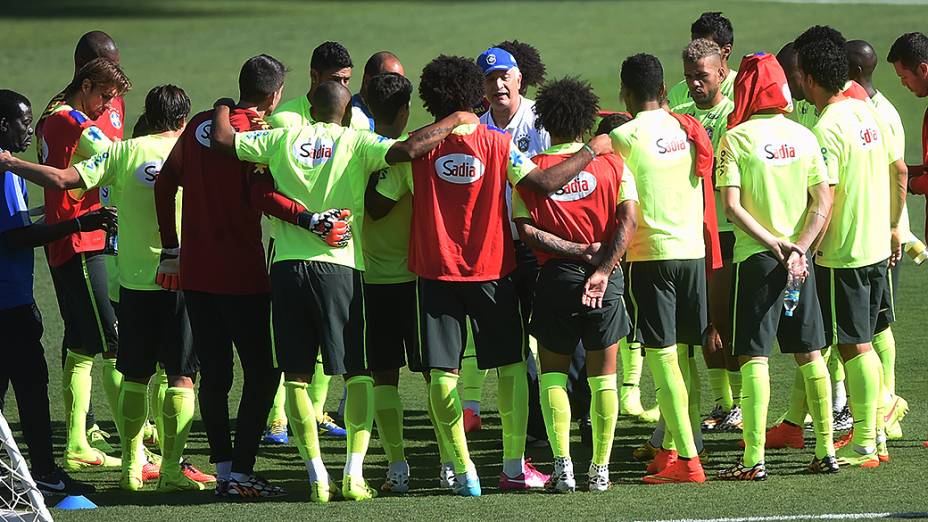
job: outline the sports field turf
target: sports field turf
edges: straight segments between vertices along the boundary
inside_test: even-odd
[[[689,24],[704,10],[723,10],[735,26],[735,56],[759,50],[774,51],[812,24],[830,24],[850,37],[871,41],[882,59],[894,38],[903,32],[928,29],[925,6],[821,5],[742,2],[365,2],[233,1],[159,2],[11,0],[0,11],[0,70],[4,71],[0,86],[27,94],[37,111],[71,78],[73,45],[81,34],[92,29],[106,30],[119,43],[123,64],[135,87],[127,98],[127,127],[137,119],[145,93],[155,84],[174,83],[188,90],[196,111],[208,107],[216,97],[236,95],[238,70],[245,58],[266,51],[291,67],[284,99],[306,92],[310,49],[326,39],[338,40],[351,50],[356,66],[352,90],[360,86],[360,67],[372,52],[389,48],[401,58],[414,84],[423,65],[439,53],[474,56],[495,42],[515,38],[537,45],[548,67],[548,78],[576,74],[591,81],[606,108],[618,110],[618,67],[624,57],[640,50],[655,54],[663,61],[669,84],[681,78],[679,52],[689,38]],[[437,451],[424,409],[421,378],[405,373],[400,389],[407,409],[406,426],[413,493],[404,498],[384,498],[364,503],[309,504],[304,467],[294,446],[263,448],[257,471],[291,493],[280,501],[231,505],[214,501],[211,492],[164,496],[148,490],[130,495],[116,489],[118,471],[78,473],[101,490],[92,498],[101,508],[85,512],[52,511],[59,520],[233,520],[479,519],[511,520],[515,518],[605,520],[928,511],[928,452],[919,441],[928,438],[928,375],[921,307],[928,289],[928,273],[906,260],[897,299],[898,391],[913,407],[904,423],[905,439],[891,443],[892,462],[875,470],[845,469],[835,477],[801,475],[812,451],[782,450],[768,452],[768,482],[747,484],[712,481],[703,485],[649,487],[640,483],[644,467],[631,459],[631,450],[649,435],[651,427],[620,419],[612,461],[614,489],[602,495],[495,494],[500,465],[501,435],[495,409],[495,377],[489,376],[485,391],[485,430],[470,440],[486,495],[478,499],[459,499],[437,489]],[[44,314],[56,450],[60,456],[64,433],[60,394],[60,355],[61,323],[42,252],[36,251],[36,298]],[[897,82],[890,65],[880,62],[875,83],[899,109],[908,134],[907,159],[917,162],[924,100],[917,100]],[[771,360],[771,421],[785,409],[794,364],[784,355]],[[709,474],[738,458],[735,434],[708,436]],[[211,471],[204,432],[198,421],[190,437],[187,454],[198,466]],[[364,473],[378,487],[386,464],[375,436]],[[323,455],[332,474],[341,477],[344,443],[323,440]],[[911,197],[909,210],[916,235],[923,237],[924,199]],[[93,402],[104,427],[114,432],[101,386],[96,385]],[[589,454],[576,437],[573,450],[580,483],[584,485]],[[551,453],[546,449],[527,452],[542,470],[550,471]],[[412,126],[427,122],[425,113],[415,99]],[[333,381],[328,409],[334,409],[342,385]],[[647,370],[643,385],[646,404],[654,404]],[[15,426],[17,412],[11,403],[5,412]],[[33,205],[41,200],[41,191],[32,189]],[[708,390],[704,390],[704,410],[709,410]]]

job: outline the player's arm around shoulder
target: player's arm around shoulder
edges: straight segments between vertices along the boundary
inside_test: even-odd
[[[428,153],[436,147],[459,125],[479,124],[479,118],[471,112],[465,111],[459,111],[419,130],[406,139],[392,143],[384,158],[388,165],[411,161]]]
[[[409,162],[397,164],[387,168],[372,173],[369,179],[365,195],[365,209],[373,220],[382,219],[390,212],[403,195],[412,190],[412,167]]]
[[[61,190],[66,190],[78,188],[86,188],[75,166],[62,169],[50,166],[33,163],[17,158],[7,151],[2,151],[0,155],[0,170],[9,171],[31,182],[43,187]],[[100,162],[104,161],[108,153],[104,152],[86,161],[96,160]]]
[[[510,180],[514,185],[546,195],[558,190],[579,174],[579,172],[598,156],[613,153],[613,142],[610,135],[602,134],[593,138],[578,151],[565,160],[547,168],[539,168],[510,144]]]

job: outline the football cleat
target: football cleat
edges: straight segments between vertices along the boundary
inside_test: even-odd
[[[902,438],[902,433],[901,422],[907,413],[909,408],[907,401],[900,396],[894,396],[892,401],[886,409],[886,413],[884,417],[884,424],[886,428],[886,437],[892,440],[897,440]]]
[[[540,472],[531,464],[529,460],[526,460],[523,467],[523,472],[515,477],[510,477],[503,472],[500,473],[499,488],[502,491],[511,491],[526,490],[545,487],[550,477]]]
[[[655,406],[649,409],[645,410],[639,415],[637,417],[639,421],[650,424],[654,424],[658,422],[660,418],[660,414],[658,406]]]
[[[465,433],[470,433],[480,431],[482,430],[482,420],[479,414],[477,414],[472,408],[465,408],[463,411],[463,424]]]
[[[807,468],[810,473],[817,474],[831,474],[839,472],[839,465],[835,456],[829,455],[821,459],[817,458],[814,458]]]
[[[93,424],[86,432],[87,440],[91,448],[97,449],[107,454],[113,453],[116,449],[108,442],[112,435],[109,433],[101,429],[97,424]]]
[[[542,438],[536,437],[531,434],[526,434],[526,447],[531,448],[543,448],[549,446],[549,442],[546,438]]]
[[[272,485],[264,479],[253,474],[248,476],[245,480],[239,481],[233,478],[227,481],[218,481],[215,494],[220,497],[237,500],[257,500],[268,498],[280,497],[286,495],[285,491],[281,487]]]
[[[928,448],[928,441],[925,441],[921,444],[923,444],[923,447]]]
[[[766,480],[767,475],[764,461],[762,461],[751,467],[746,467],[741,460],[739,462],[728,468],[719,471],[718,477],[720,480],[739,481],[761,481]]]
[[[409,490],[409,468],[408,463],[404,463],[403,469],[397,470],[388,470],[385,481],[381,487],[381,491],[386,492],[400,494],[406,494]]]
[[[207,473],[201,471],[185,458],[180,463],[180,467],[184,476],[185,476],[189,479],[202,484],[216,483],[216,477]]]
[[[455,495],[466,497],[479,497],[482,493],[479,478],[468,479],[467,474],[460,475],[457,475],[451,489]]]
[[[267,427],[263,438],[263,442],[276,445],[283,445],[288,444],[289,441],[287,429],[287,421],[282,419],[278,419],[271,422],[271,424]]]
[[[743,427],[743,422],[742,411],[740,406],[735,405],[718,424],[713,431],[720,432],[727,432],[742,431]]]
[[[157,430],[155,425],[147,421],[146,422],[143,428],[143,445],[147,447],[151,447],[158,448],[160,444]]]
[[[634,450],[632,454],[633,458],[641,462],[649,462],[654,459],[659,451],[659,448],[654,447],[649,441]]]
[[[724,418],[728,416],[728,411],[724,410],[720,405],[716,404],[712,411],[701,421],[701,429],[704,431],[714,431]]]
[[[677,459],[672,464],[662,471],[658,473],[645,476],[643,481],[648,484],[687,483],[691,482],[700,483],[705,482],[706,478],[705,473],[698,457],[690,459]]]
[[[45,475],[33,477],[37,487],[45,495],[85,495],[95,493],[96,489],[93,485],[74,480],[62,469],[56,466],[53,471]]]
[[[370,500],[378,496],[377,491],[369,486],[363,478],[359,477],[345,476],[342,485],[341,491],[344,499],[357,501]]]
[[[141,475],[131,470],[125,470],[122,474],[119,483],[119,488],[125,491],[140,491],[143,487],[143,481]]]
[[[853,429],[834,441],[834,447],[836,450],[841,448],[845,446],[850,443],[853,437]]]
[[[877,442],[876,448],[878,459],[880,463],[886,463],[890,462],[890,455],[888,451],[887,444],[885,440]]]
[[[836,451],[836,457],[839,465],[850,466],[858,466],[864,468],[874,468],[880,466],[880,461],[875,449],[868,452],[859,450],[855,445],[848,444]]]
[[[161,493],[165,493],[187,491],[201,491],[205,489],[204,484],[193,480],[183,474],[173,474],[168,473],[160,475],[157,486],[157,491]]]
[[[147,482],[154,481],[158,480],[160,476],[160,466],[152,462],[146,462],[142,468],[142,472],[141,477],[143,482]]]
[[[440,468],[438,480],[439,480],[439,486],[444,489],[452,489],[455,482],[456,474],[453,464],[449,463],[443,463]]]
[[[345,438],[347,434],[346,430],[337,424],[328,413],[323,413],[322,419],[318,421],[319,436],[334,438]]]
[[[609,476],[608,464],[604,465],[598,465],[591,463],[588,472],[588,491],[593,492],[604,492],[610,489],[612,485]]]
[[[341,492],[334,481],[325,482],[321,481],[310,482],[310,501],[316,503],[328,503],[329,501],[341,498]]]
[[[834,431],[841,431],[853,429],[853,418],[849,406],[845,405],[843,409],[833,413],[833,427]]]
[[[657,474],[673,464],[678,458],[678,452],[675,450],[667,450],[661,449],[654,458],[651,463],[649,463],[646,470],[648,474]]]
[[[790,448],[801,449],[805,447],[804,432],[803,428],[785,421],[768,430],[766,436],[765,449],[775,449]]]
[[[554,472],[549,477],[545,485],[545,491],[552,493],[570,493],[576,491],[576,483],[574,475],[572,462],[569,457],[555,457],[554,466]]]
[[[84,469],[97,467],[102,468],[117,468],[121,466],[122,462],[120,458],[108,456],[100,450],[93,448],[86,454],[65,454],[63,469],[67,471],[76,471]]]

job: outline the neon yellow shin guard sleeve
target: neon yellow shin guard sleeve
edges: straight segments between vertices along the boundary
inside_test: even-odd
[[[806,386],[804,376],[798,367],[794,372],[794,379],[790,391],[789,406],[784,419],[795,426],[803,426],[805,422],[806,414],[809,413],[807,402]]]
[[[875,445],[877,423],[876,419],[880,394],[880,362],[874,351],[870,350],[845,362],[845,367],[849,389],[849,398],[854,419],[853,443],[863,448],[872,449]]]
[[[163,438],[161,442],[163,450],[163,455],[161,473],[166,474],[181,473],[180,462],[192,424],[195,411],[196,398],[193,388],[177,387],[171,387],[166,390],[162,411],[163,425]]]
[[[479,403],[481,401],[484,382],[488,372],[487,370],[482,370],[478,368],[473,334],[470,331],[469,321],[468,323],[468,341],[461,361],[460,376],[460,380],[462,384],[461,397],[463,401]]]
[[[741,406],[742,382],[742,377],[740,369],[735,371],[727,370],[728,378],[732,396],[732,401],[735,406]]]
[[[76,353],[69,350],[66,356],[62,379],[62,385],[67,427],[67,445],[66,454],[77,455],[86,455],[91,449],[86,436],[86,419],[91,395],[93,358]],[[118,416],[113,417],[118,420]]]
[[[745,443],[743,462],[745,466],[750,467],[764,460],[764,452],[767,412],[770,398],[769,369],[767,360],[752,360],[741,366],[742,381],[742,398],[741,405],[743,417],[743,436]]]
[[[567,374],[554,372],[541,373],[539,385],[540,389],[540,400],[547,433],[554,457],[570,457],[569,443],[570,439],[570,424],[571,416],[570,403],[567,391],[567,384],[568,378]]]
[[[888,327],[874,336],[873,343],[873,348],[880,360],[881,364],[884,388],[890,395],[895,395],[895,371],[896,345],[892,328]]]
[[[116,358],[103,358],[101,366],[102,387],[106,396],[109,407],[114,419],[118,419],[118,402],[123,376],[116,368]]]
[[[588,377],[588,382],[591,394],[591,404],[590,413],[593,441],[592,463],[600,466],[609,464],[619,410],[617,386],[617,377],[614,373],[610,375]]]
[[[403,435],[403,405],[396,386],[388,385],[378,385],[373,387],[374,417],[382,447],[389,463],[404,462],[405,458]]]
[[[168,380],[164,369],[159,366],[148,387],[149,413],[152,420],[154,420],[159,443],[163,452],[164,433],[163,412],[163,407],[168,387]]]
[[[356,376],[348,379],[345,384],[347,391],[344,419],[347,433],[347,454],[362,458],[367,453],[373,424],[374,407],[373,394],[373,379],[369,376]]]
[[[322,420],[326,401],[331,380],[331,376],[325,374],[321,359],[317,359],[312,380],[308,388],[309,397],[312,402],[317,422]]]
[[[804,383],[808,407],[813,420],[813,425],[816,437],[816,457],[820,459],[830,455],[834,455],[833,434],[832,399],[832,393],[827,366],[823,358],[818,358],[799,367]]]
[[[285,401],[286,393],[283,379],[283,375],[281,375],[281,379],[277,388],[267,420],[267,426],[277,421],[287,422],[287,418],[285,410]]]
[[[709,386],[715,403],[726,411],[730,411],[734,405],[733,401],[731,388],[729,382],[727,370],[723,368],[708,368],[707,371]]]
[[[440,428],[435,416],[430,397],[431,389],[430,384],[426,382],[425,396],[427,400],[427,413],[435,434],[438,447],[440,460],[442,464],[454,463],[454,451],[450,447]]]
[[[124,469],[136,462],[142,442],[143,427],[148,415],[148,409],[147,386],[143,384],[129,381],[123,381],[118,398],[119,421],[121,425],[119,432],[122,439],[122,457]]]
[[[429,396],[436,424],[447,444],[448,449],[452,452],[451,456],[456,473],[465,473],[471,465],[467,444],[463,427],[463,414],[457,387],[458,376],[453,373],[432,369],[430,373],[430,381]]]
[[[662,416],[665,421],[667,431],[673,437],[676,448],[681,457],[690,458],[697,455],[689,415],[689,399],[677,359],[677,349],[676,345],[663,348],[646,348],[646,358],[654,378],[657,396]]]
[[[286,394],[285,405],[290,427],[296,441],[297,448],[303,460],[308,461],[320,457],[320,453],[315,411],[308,392],[308,384],[299,382],[286,381],[284,385]]]
[[[498,398],[498,406],[503,432],[503,460],[521,459],[524,453],[528,418],[528,385],[525,362],[520,362],[498,368],[499,383]]]

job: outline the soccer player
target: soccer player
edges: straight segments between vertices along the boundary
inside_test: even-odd
[[[705,476],[695,444],[688,409],[688,396],[681,372],[677,344],[702,345],[707,325],[706,294],[706,245],[703,238],[704,196],[703,178],[711,175],[711,144],[701,125],[695,138],[703,141],[697,150],[689,140],[689,130],[681,126],[688,116],[672,116],[660,105],[665,96],[662,66],[656,57],[638,53],[622,63],[620,96],[634,119],[610,133],[613,145],[634,174],[639,195],[638,228],[627,251],[630,294],[634,307],[631,313],[635,330],[640,329],[646,359],[655,379],[658,403],[667,429],[661,449],[649,467],[644,482],[655,484],[671,482],[705,482]],[[700,164],[694,159],[704,154]],[[693,125],[700,125],[690,118]]]
[[[388,73],[394,73],[405,77],[404,68],[396,55],[389,51],[379,51],[371,56],[365,64],[360,91],[352,96],[352,122],[350,126],[354,128],[365,128],[360,123],[366,123],[369,130],[375,131],[375,119],[366,100],[367,92],[370,80],[375,76]]]
[[[799,68],[797,51],[793,42],[787,42],[776,55],[778,63],[784,71],[794,102],[794,108],[789,117],[807,128],[811,130],[819,117],[814,105],[807,101],[802,90],[802,74]]]
[[[209,149],[213,110],[193,115],[163,167],[154,187],[163,248],[160,274],[166,288],[183,291],[196,353],[201,363],[199,400],[210,448],[210,460],[217,468],[216,496],[228,498],[260,498],[281,495],[283,491],[253,473],[258,443],[280,376],[273,364],[270,327],[270,287],[265,262],[260,222],[262,206],[251,201],[256,183],[265,183],[252,165]],[[285,66],[270,55],[258,55],[244,62],[239,75],[239,101],[231,112],[232,125],[240,132],[268,128],[263,119],[279,102],[285,78]],[[169,388],[164,419],[183,427],[176,431],[187,434],[193,419],[194,397],[187,388]],[[244,387],[238,408],[234,444],[231,435],[228,396],[233,380],[233,343],[238,353],[244,376]],[[177,462],[166,462],[162,468],[162,486],[168,489],[181,484]],[[183,186],[182,244],[178,238],[175,199]]]
[[[598,138],[563,162],[542,170],[517,150],[509,135],[484,125],[458,126],[437,148],[394,175],[387,175],[368,195],[368,209],[374,218],[384,215],[407,193],[414,194],[409,267],[419,278],[418,296],[423,365],[430,370],[430,402],[438,429],[453,450],[455,477],[453,493],[463,496],[480,496],[480,481],[470,458],[463,428],[462,410],[457,389],[457,373],[465,341],[465,322],[469,316],[474,324],[478,367],[497,370],[499,377],[499,407],[503,430],[503,469],[499,479],[501,490],[521,490],[543,486],[547,478],[524,460],[528,395],[522,326],[514,284],[510,276],[516,265],[505,197],[507,182],[547,194],[561,188],[600,152],[611,151],[607,137]],[[441,55],[424,67],[418,90],[427,110],[438,120],[475,106],[483,95],[484,76],[479,66],[466,58]]]
[[[268,165],[279,192],[305,206],[309,202],[352,212],[354,231],[346,247],[334,247],[318,241],[301,228],[282,223],[277,232],[274,259],[270,274],[276,359],[285,376],[287,415],[308,471],[312,502],[326,502],[336,493],[320,456],[315,410],[307,390],[317,353],[320,349],[327,375],[344,375],[347,394],[345,417],[347,432],[347,456],[340,493],[348,500],[367,500],[378,494],[363,479],[362,469],[373,421],[373,382],[368,369],[363,336],[364,324],[362,295],[364,194],[370,173],[419,156],[434,148],[457,124],[477,120],[472,114],[456,113],[402,142],[340,126],[350,105],[350,92],[338,82],[331,81],[320,84],[313,93],[311,116],[316,125],[236,133],[229,122],[229,107],[219,104],[213,119],[211,147],[246,161]]]
[[[923,98],[928,96],[928,38],[925,34],[918,32],[910,32],[902,35],[893,42],[887,57],[887,61],[892,64],[902,84],[918,97]],[[923,130],[922,164],[907,166],[910,177],[909,190],[916,194],[928,194],[928,176],[925,176],[925,165],[928,165],[928,130]],[[928,129],[928,110],[925,111],[923,129]],[[928,440],[923,445],[928,448]],[[926,223],[928,223],[928,214],[926,214]]]
[[[723,76],[720,88],[723,95],[729,99],[733,99],[733,91],[734,81],[737,71],[730,69],[728,62],[732,52],[734,38],[732,23],[720,12],[704,12],[691,24],[691,40],[702,38],[714,41],[720,47]],[[675,107],[690,100],[690,91],[686,80],[682,80],[671,88],[667,96],[668,102],[671,108]]]
[[[198,364],[192,347],[183,299],[179,294],[163,290],[155,281],[161,247],[158,235],[153,188],[160,169],[185,125],[191,102],[183,90],[170,84],[152,88],[145,99],[145,120],[152,134],[114,144],[105,151],[66,169],[16,162],[10,166],[13,171],[38,184],[63,190],[74,189],[87,190],[111,184],[120,194],[122,236],[119,269],[121,320],[121,348],[116,366],[124,377],[119,393],[119,423],[123,454],[120,488],[134,492],[142,488],[142,467],[145,463],[142,448],[143,425],[148,418],[148,383],[159,362],[165,368],[171,388],[186,387],[191,401]],[[173,430],[169,415],[164,434],[165,461],[177,465],[176,476],[164,477],[177,479],[177,489],[203,489],[203,485],[181,475],[179,465],[186,434]]]
[[[847,80],[848,62],[843,35],[829,27],[815,25],[795,40],[805,97],[815,105],[821,115],[813,128],[823,153],[830,183],[834,184],[834,204],[827,227],[818,245],[815,260],[819,299],[830,304],[823,307],[827,343],[836,345],[845,367],[852,413],[855,419],[852,442],[836,451],[839,464],[875,467],[879,465],[878,448],[882,453],[886,442],[877,438],[877,420],[881,391],[881,363],[872,346],[878,316],[887,284],[887,263],[894,265],[901,254],[899,225],[907,171],[898,169],[897,162],[902,156],[875,110],[867,103],[846,97],[842,92]],[[897,169],[893,176],[887,166]]]
[[[97,230],[115,225],[115,214],[110,210],[98,210],[52,225],[42,223],[33,224],[29,216],[27,187],[24,180],[11,172],[0,171],[0,297],[0,328],[4,333],[7,362],[0,371],[0,385],[4,396],[8,385],[12,383],[18,406],[23,436],[29,449],[29,460],[33,479],[42,493],[77,495],[93,493],[96,489],[91,485],[74,480],[56,464],[53,456],[51,423],[49,411],[48,370],[41,341],[43,330],[41,315],[33,298],[34,260],[33,249],[70,234],[76,230]],[[19,93],[0,89],[0,153],[24,152],[31,143],[33,115],[29,101]]]
[[[739,430],[741,424],[740,391],[741,376],[736,360],[726,356],[730,342],[730,316],[728,306],[730,296],[731,268],[734,240],[733,225],[726,219],[721,198],[716,198],[716,214],[722,252],[723,266],[710,277],[708,290],[710,323],[707,342],[702,351],[708,370],[709,386],[714,395],[715,407],[699,426],[694,425],[693,430],[699,447],[699,432],[703,430],[718,431]],[[714,41],[706,39],[695,39],[682,51],[684,74],[689,89],[690,101],[672,108],[673,112],[692,116],[703,125],[715,150],[726,130],[728,116],[734,108],[734,102],[723,94],[720,87],[725,77],[721,50]],[[700,385],[695,361],[689,361],[688,370],[683,372],[688,379],[688,391],[690,395],[691,415],[699,416],[700,394]]]
[[[894,298],[897,294],[902,263],[898,263],[890,270],[889,302],[885,303],[878,318],[873,347],[880,359],[882,367],[883,387],[881,394],[881,416],[883,414],[887,439],[902,439],[901,421],[909,410],[907,401],[895,393],[895,373],[896,345],[891,324],[894,318]],[[862,40],[852,40],[847,43],[850,79],[858,83],[866,92],[874,107],[881,117],[889,138],[895,141],[897,150],[905,151],[905,131],[898,112],[890,101],[873,86],[873,73],[878,61],[876,53],[870,44]],[[904,198],[898,227],[902,238],[903,248],[907,250],[913,241],[918,241],[910,230],[908,212]]]
[[[766,480],[767,474],[764,458],[764,437],[770,390],[768,359],[776,339],[782,352],[793,354],[802,374],[817,438],[815,456],[808,469],[815,473],[833,473],[839,471],[834,453],[829,374],[821,349],[826,346],[820,305],[815,290],[815,276],[805,255],[824,227],[831,205],[831,193],[817,140],[810,131],[783,116],[793,108],[785,75],[772,54],[748,54],[741,63],[735,85],[736,107],[728,119],[729,128],[720,141],[715,169],[728,217],[735,225],[734,266],[731,311],[733,319],[731,347],[740,362],[743,377],[744,455],[734,466],[721,470],[719,477],[726,480]],[[784,292],[791,277],[801,280],[798,300],[784,313]]]
[[[116,368],[117,335],[115,315],[108,296],[105,256],[100,255],[104,245],[104,231],[79,231],[47,245],[48,261],[65,327],[63,345],[68,349],[64,362],[62,383],[68,433],[64,467],[67,471],[97,466],[112,467],[120,465],[118,460],[89,445],[86,430],[86,417],[90,399],[93,359],[96,354],[103,354],[103,385],[114,419],[118,422],[117,403],[122,376]],[[106,58],[96,58],[83,65],[63,93],[63,101],[53,107],[36,128],[40,162],[53,167],[65,168],[106,150],[112,141],[92,122],[106,113],[112,102],[131,88],[131,83],[116,62]],[[52,187],[45,189],[45,215],[47,224],[55,224],[101,208],[99,190],[93,189],[81,194]]]
[[[513,198],[515,216],[520,235],[535,252],[542,266],[535,289],[535,305],[529,329],[538,341],[541,367],[541,401],[549,439],[555,459],[554,471],[545,487],[552,492],[571,492],[577,488],[569,448],[571,408],[567,393],[568,372],[577,346],[582,340],[592,403],[591,410],[593,454],[589,469],[588,491],[606,491],[610,485],[608,467],[619,409],[616,369],[618,342],[630,329],[623,299],[623,273],[617,266],[635,229],[636,201],[634,178],[616,154],[596,157],[566,186],[546,196],[523,188]],[[547,82],[539,91],[535,110],[539,121],[551,134],[553,146],[532,160],[542,168],[562,162],[583,147],[582,136],[592,129],[598,109],[598,98],[588,83],[569,78]],[[596,256],[586,255],[593,244],[602,245]]]

